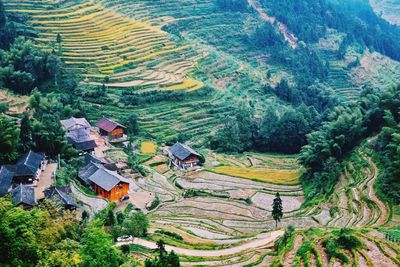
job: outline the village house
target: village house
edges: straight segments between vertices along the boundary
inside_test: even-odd
[[[12,201],[15,205],[24,209],[29,209],[37,205],[34,188],[26,185],[20,184],[15,188],[11,191],[12,199]]]
[[[126,132],[126,127],[117,122],[108,119],[104,117],[100,119],[96,125],[99,129],[100,133],[102,136],[106,136],[111,140],[122,138]]]
[[[128,179],[124,178],[115,171],[111,171],[104,166],[97,163],[91,162],[79,170],[78,177],[84,184],[91,187],[95,191],[97,195],[107,199],[111,201],[117,201],[122,197],[128,194],[130,184]]]
[[[87,152],[92,152],[97,146],[95,140],[91,139],[90,134],[91,125],[89,123],[85,118],[76,118],[72,117],[72,118],[65,120],[61,120],[62,125],[66,131],[66,135],[68,142],[75,148]]]
[[[62,207],[66,209],[73,210],[79,207],[79,206],[76,200],[69,195],[69,188],[67,187],[61,188],[57,188],[53,186],[44,191],[45,198],[49,200],[54,204],[58,206]]]
[[[168,155],[170,159],[170,162],[174,165],[179,169],[189,169],[200,165],[201,161],[200,160],[200,154],[199,154],[191,148],[185,145],[178,142],[168,149]]]
[[[44,153],[38,153],[30,151],[18,160],[16,164],[12,165],[3,165],[7,170],[12,173],[12,183],[17,184],[34,184],[40,179],[40,175],[42,171],[46,168],[46,158]]]

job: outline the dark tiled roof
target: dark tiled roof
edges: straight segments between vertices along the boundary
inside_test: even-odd
[[[82,142],[76,142],[70,138],[67,138],[68,142],[73,145],[76,149],[84,151],[91,150],[97,147],[97,145],[95,141],[94,140],[90,140]]]
[[[86,185],[90,185],[91,181],[87,179],[96,172],[100,167],[100,165],[98,165],[92,162],[90,162],[90,163],[79,169],[78,176]]]
[[[32,206],[38,205],[35,199],[35,195],[34,188],[29,186],[24,185],[20,185],[11,191],[12,196],[12,200],[15,205],[24,204]]]
[[[199,154],[195,151],[189,147],[185,145],[178,142],[173,145],[173,146],[169,148],[169,153],[171,154],[180,160],[183,160],[187,158],[191,155],[194,155],[199,156]]]
[[[126,127],[114,121],[108,119],[104,117],[100,119],[96,125],[98,128],[103,130],[107,132],[111,132],[119,126],[120,127],[125,129]]]
[[[72,117],[72,118],[64,120],[61,120],[61,123],[64,128],[69,131],[87,127],[87,128],[91,127],[91,126],[88,121],[84,118],[76,118]]]
[[[100,166],[100,168],[94,173],[90,176],[89,175],[88,179],[102,188],[107,191],[109,191],[116,186],[119,182],[129,183],[129,180],[121,176],[116,172],[110,171],[106,169],[102,166]]]
[[[13,175],[16,176],[28,176],[33,175],[37,172],[40,167],[41,163],[44,159],[46,154],[42,153],[36,153],[32,151],[30,151],[26,154],[20,159],[18,161],[15,165],[7,165],[7,169],[15,174]]]
[[[91,140],[90,137],[90,129],[80,128],[66,133],[67,138],[68,138],[72,140],[76,143],[84,142],[87,141]]]
[[[51,187],[45,191],[45,197],[49,199],[57,200],[58,199],[62,201],[64,205],[78,207],[78,204],[75,199],[70,196],[62,190],[54,187]]]
[[[13,178],[13,173],[8,170],[5,166],[1,166],[3,167],[0,167],[0,196],[3,196],[9,193],[9,188],[10,190],[11,186]]]
[[[92,162],[98,164],[105,164],[109,163],[105,160],[97,157],[96,156],[89,153],[85,153],[84,156],[85,165],[86,164],[88,164]]]

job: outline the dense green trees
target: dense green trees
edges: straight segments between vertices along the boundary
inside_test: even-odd
[[[112,247],[113,242],[111,236],[105,232],[102,221],[100,220],[95,220],[90,222],[87,228],[84,232],[82,238],[82,251],[81,249],[82,257],[82,266],[87,266],[92,267],[103,266],[108,267],[119,266],[122,262],[120,253],[116,249]]]
[[[78,221],[76,213],[69,211],[62,211],[49,202],[45,202],[31,210],[25,210],[15,207],[8,198],[0,198],[0,266],[38,266],[42,267],[101,266],[110,267],[117,266],[121,266],[124,262],[128,264],[129,259],[113,246],[112,236],[105,232],[103,221],[98,218],[88,223]],[[176,261],[176,257],[167,257],[171,260],[172,258]]]
[[[307,43],[313,43],[325,35],[328,28],[332,28],[347,34],[348,40],[342,45],[347,45],[351,42],[355,42],[360,45],[369,47],[371,50],[375,50],[396,60],[400,59],[400,31],[398,27],[391,25],[386,21],[374,13],[368,1],[362,1],[354,0],[341,2],[337,2],[325,0],[293,0],[271,1],[261,0],[262,4],[280,21],[286,25],[296,36]]]
[[[264,111],[261,120],[255,119],[254,110],[248,105],[241,103],[236,110],[236,116],[228,116],[223,119],[224,125],[216,131],[210,142],[211,148],[219,151],[234,152],[241,152],[251,150],[287,153],[295,153],[299,152],[301,147],[306,144],[306,135],[312,130],[316,129],[319,125],[320,119],[314,108],[301,105],[295,109],[290,109],[280,114],[273,106]]]
[[[60,77],[62,64],[59,58],[55,55],[35,47],[33,43],[23,37],[18,37],[8,50],[0,50],[0,86],[8,88],[17,93],[24,94],[30,93],[35,86],[40,88],[46,86],[46,83],[50,83],[57,84],[57,81]]]
[[[379,132],[383,125],[385,126],[379,136],[376,150],[381,153],[383,162],[386,167],[381,182],[382,190],[395,201],[400,201],[399,196],[395,189],[399,188],[397,163],[398,152],[397,126],[400,121],[399,115],[400,107],[400,102],[399,98],[400,86],[390,89],[381,95],[378,91],[366,90],[357,102],[349,105],[337,107],[328,117],[328,119],[319,130],[311,133],[308,137],[308,144],[303,147],[299,160],[306,167],[307,171],[302,177],[305,187],[305,195],[310,198],[322,193],[327,193],[331,192],[339,177],[341,170],[341,162],[361,141],[375,133]]]
[[[0,157],[0,162],[10,162],[15,160],[18,156],[18,143],[19,129],[15,126],[15,122],[10,119],[3,114],[0,114],[0,152],[1,150]]]
[[[0,234],[1,238],[0,247],[0,265],[7,266],[74,266],[74,264],[67,265],[68,261],[77,265],[81,263],[80,248],[76,241],[79,236],[79,223],[73,213],[65,212],[61,216],[56,208],[50,205],[46,205],[43,209],[36,208],[29,211],[14,207],[10,200],[6,198],[0,198]],[[70,258],[56,258],[62,255],[70,256]],[[60,265],[61,260],[64,264]]]
[[[398,86],[383,94],[382,99],[382,105],[385,110],[385,126],[380,133],[374,146],[375,150],[378,152],[379,158],[384,168],[384,172],[379,181],[379,185],[386,198],[392,202],[398,204],[400,203],[400,86]]]
[[[15,27],[14,22],[10,21],[9,20],[5,11],[3,1],[0,0],[0,49],[8,49],[11,42],[12,43],[13,42],[16,36],[16,31]]]
[[[129,215],[123,220],[122,224],[125,231],[124,232],[125,234],[137,237],[144,237],[147,235],[148,221],[148,220],[145,214],[141,212],[136,212]]]
[[[151,260],[150,259],[146,259],[145,263],[145,267],[179,267],[180,265],[180,261],[178,256],[177,256],[173,250],[169,254],[165,249],[164,241],[160,240],[157,243],[158,250],[159,256]]]

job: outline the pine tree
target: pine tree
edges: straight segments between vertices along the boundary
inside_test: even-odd
[[[276,195],[275,199],[273,200],[273,204],[272,215],[274,219],[276,222],[276,228],[278,223],[278,221],[279,223],[282,217],[283,217],[283,213],[282,200],[281,200],[279,192],[277,192]]]

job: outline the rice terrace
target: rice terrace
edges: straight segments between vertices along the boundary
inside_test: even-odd
[[[259,0],[0,0],[0,266],[135,266],[158,267],[194,266],[400,266],[400,2],[395,0],[373,0],[369,1],[299,0],[271,1]]]

